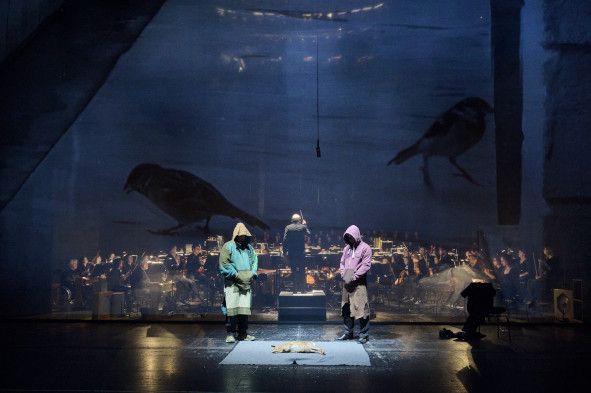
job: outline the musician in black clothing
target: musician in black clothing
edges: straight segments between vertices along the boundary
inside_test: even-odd
[[[206,266],[207,258],[207,254],[203,253],[199,255],[199,266],[195,278],[195,282],[200,285],[204,288],[206,297],[213,306],[214,297],[214,293],[216,289],[216,278],[218,277],[217,272],[211,272]]]
[[[525,284],[528,280],[534,276],[533,272],[530,271],[531,267],[526,254],[524,250],[519,250],[518,253],[519,273],[519,277],[520,283]]]
[[[81,277],[90,277],[93,271],[94,265],[89,261],[88,257],[85,256],[78,259],[78,269],[77,267],[78,272]]]
[[[181,301],[185,302],[191,299],[195,299],[198,294],[198,289],[195,283],[192,279],[187,278],[186,263],[182,260],[180,255],[178,254],[176,245],[171,247],[169,253],[166,257],[164,263],[170,278],[174,280],[178,298]]]
[[[433,258],[429,253],[425,247],[420,247],[418,253],[419,258],[419,262],[421,266],[421,270],[425,272],[427,272],[430,268],[433,262]]]
[[[412,279],[415,284],[418,284],[420,279],[428,276],[428,272],[426,263],[419,253],[415,253],[412,257],[413,268],[414,270],[414,275]]]
[[[409,251],[405,250],[402,257],[402,263],[400,272],[394,281],[394,285],[397,286],[407,283],[407,277],[414,277],[415,273],[414,263],[411,259],[411,255]]]
[[[199,258],[200,260],[200,255],[203,251],[201,245],[194,245],[192,252],[187,258],[186,265],[186,276],[187,278],[195,280],[198,274],[198,270],[200,266]]]
[[[142,259],[138,267],[132,270],[129,280],[133,294],[140,306],[148,306],[153,312],[156,311],[160,302],[161,292],[160,286],[156,283],[151,282],[147,272],[149,265],[148,263],[149,257],[145,255]]]
[[[81,300],[81,293],[80,289],[81,283],[81,277],[78,270],[78,260],[74,258],[69,260],[68,264],[65,269],[62,273],[60,277],[60,282],[61,286],[67,289],[70,293],[73,300]]]
[[[491,262],[493,269],[492,271],[496,278],[498,280],[501,274],[502,274],[503,266],[501,265],[500,258],[498,255],[494,255],[491,261]]]
[[[123,261],[122,268],[121,266],[122,273],[125,278],[125,284],[129,283],[129,277],[134,267],[134,256],[130,254],[128,254],[124,252],[123,254],[124,254],[121,259]]]
[[[106,272],[107,290],[114,292],[123,292],[125,301],[124,306],[128,312],[131,304],[131,295],[130,286],[125,284],[125,278],[122,271],[124,262],[119,258],[113,260],[112,264],[100,263],[95,266],[95,271],[98,270],[97,267],[101,267],[102,270]],[[107,269],[111,264],[111,269],[107,270]],[[129,275],[132,272],[128,272]]]
[[[544,260],[544,264],[546,275],[547,285],[551,288],[565,288],[565,274],[563,266],[560,259],[554,255],[553,249],[547,246],[543,248]]]
[[[165,268],[167,269],[168,275],[172,278],[182,275],[185,267],[180,255],[178,253],[176,244],[171,248],[164,261]]]
[[[118,292],[125,292],[129,290],[129,287],[125,285],[124,280],[122,268],[123,262],[121,259],[114,259],[113,265],[111,269],[107,274],[107,287],[109,291]]]
[[[501,266],[501,274],[497,278],[499,282],[502,292],[504,301],[515,301],[519,295],[518,291],[519,285],[519,280],[518,269],[515,265],[513,260],[509,254],[501,254],[500,258]]]
[[[389,269],[388,273],[394,277],[394,279],[398,277],[399,277],[400,273],[405,269],[405,265],[403,261],[403,257],[399,254],[393,253],[392,256],[392,261],[389,265]]]
[[[103,262],[101,255],[97,254],[93,260],[93,269],[91,275],[91,277],[95,278],[97,277],[106,276],[108,273],[110,269],[108,264]]]
[[[529,262],[525,251],[520,249],[518,252],[518,264],[519,282],[520,298],[526,302],[531,302],[532,298],[530,283],[533,279],[535,275]]]
[[[201,254],[199,257],[199,265],[195,279],[199,283],[211,285],[212,280],[215,280],[215,273],[210,272],[206,266],[207,258],[207,254]]]
[[[469,250],[465,253],[468,264],[469,267],[475,271],[479,273],[483,273],[484,266],[481,258],[479,258],[479,253],[473,250]]]
[[[285,227],[283,241],[283,254],[288,257],[290,267],[292,271],[292,276],[295,290],[300,291],[305,290],[306,286],[305,261],[305,237],[310,235],[310,231],[307,226],[307,224],[300,214],[294,213],[291,218],[291,223]]]
[[[149,288],[150,281],[151,282],[147,273],[148,266],[148,258],[144,257],[140,263],[139,267],[133,270],[131,273],[129,280],[132,290],[144,290]]]
[[[434,251],[433,256],[433,262],[431,266],[431,272],[434,274],[440,273],[446,269],[451,268],[455,266],[453,261],[446,249],[440,246]]]
[[[446,268],[450,268],[455,267],[455,265],[453,259],[450,254],[449,254],[445,248],[440,246],[438,250],[438,255],[440,259],[440,265],[445,267]]]

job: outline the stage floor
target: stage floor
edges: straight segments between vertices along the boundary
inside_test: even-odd
[[[587,365],[591,359],[591,332],[584,326],[564,326],[512,327],[512,342],[497,338],[495,326],[484,326],[481,331],[488,336],[477,344],[438,339],[438,330],[444,326],[394,325],[375,325],[371,332],[371,341],[365,346],[371,361],[371,367],[259,366],[226,366],[218,364],[233,348],[224,342],[225,334],[222,324],[163,323],[155,324],[127,323],[100,323],[24,322],[4,322],[0,325],[2,341],[1,391],[212,391],[282,391],[320,392],[335,391],[409,392],[518,391],[573,391],[577,383],[585,382]],[[265,341],[302,340],[331,341],[340,331],[339,325],[287,325],[253,324],[248,332]]]

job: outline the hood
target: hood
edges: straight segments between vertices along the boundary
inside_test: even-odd
[[[251,234],[243,223],[238,223],[235,227],[233,231],[232,238],[231,240],[233,240],[238,236],[244,235],[249,237],[253,237],[252,236]]]
[[[358,227],[354,225],[350,225],[352,226],[349,226],[343,235],[348,234],[352,235],[353,237],[356,241],[357,242],[361,241],[361,235],[360,231]]]

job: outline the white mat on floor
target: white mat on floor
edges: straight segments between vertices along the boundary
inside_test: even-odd
[[[290,365],[295,363],[301,365],[328,366],[344,365],[355,366],[371,366],[369,357],[362,344],[350,341],[342,342],[321,342],[315,341],[315,345],[325,350],[326,355],[322,355],[313,353],[271,353],[272,346],[286,341],[241,341],[235,345],[233,349],[223,360],[220,364],[225,365],[247,364],[250,365]]]

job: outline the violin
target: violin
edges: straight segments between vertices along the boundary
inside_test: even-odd
[[[409,275],[407,270],[402,270],[399,275],[394,282],[394,284],[395,286],[400,285],[404,283],[405,279]]]

